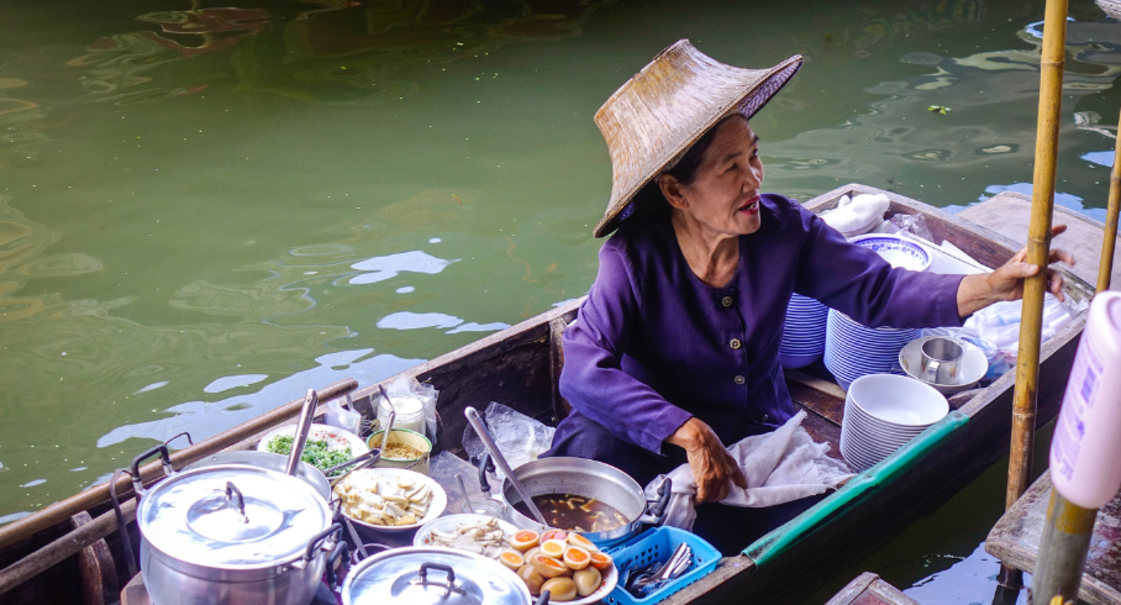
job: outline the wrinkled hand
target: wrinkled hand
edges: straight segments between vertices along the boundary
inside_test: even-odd
[[[959,315],[965,317],[995,302],[1020,300],[1023,296],[1024,280],[1039,273],[1039,266],[1026,262],[1027,247],[1024,247],[1007,262],[991,273],[968,276],[962,280],[958,294]],[[1048,266],[1047,271],[1047,290],[1054,294],[1059,300],[1066,300],[1062,291],[1064,280],[1060,272]],[[1048,265],[1061,261],[1071,265],[1075,265],[1075,257],[1070,253],[1061,249],[1050,249]],[[1066,231],[1066,226],[1061,224],[1053,227],[1052,236],[1058,235]]]
[[[696,418],[691,418],[665,441],[685,449],[690,469],[697,485],[696,504],[721,501],[727,496],[733,483],[741,488],[747,489],[747,481],[737,463],[708,425]]]

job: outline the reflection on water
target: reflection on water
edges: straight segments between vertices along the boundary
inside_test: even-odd
[[[806,68],[754,122],[767,168],[767,188],[804,199],[853,180],[887,188],[942,206],[965,206],[1004,189],[1023,190],[1032,175],[1042,0],[862,0],[858,2],[693,3],[578,0],[387,2],[368,0],[233,3],[135,0],[104,6],[61,0],[47,7],[28,2],[0,2],[0,370],[0,504],[0,524],[91,484],[151,444],[188,428],[198,440],[343,377],[371,382],[583,295],[595,277],[599,244],[589,236],[610,191],[609,157],[591,118],[606,97],[662,48],[683,36],[726,63],[763,67],[800,52]],[[1121,90],[1113,86],[1121,63],[1121,26],[1085,0],[1071,6],[1057,201],[1098,217],[1105,203]],[[945,116],[927,110],[932,104],[952,108]]]
[[[410,368],[424,361],[420,359],[404,359],[388,354],[370,356],[373,348],[327,354],[314,359],[318,366],[295,374],[268,385],[254,393],[233,396],[213,402],[191,401],[173,406],[164,411],[175,415],[157,420],[117,427],[97,440],[97,447],[104,448],[134,438],[164,441],[182,432],[188,432],[195,442],[209,438],[232,426],[249,420],[275,407],[278,402],[286,402],[299,398],[306,391],[307,385],[327,385],[348,378],[354,378],[365,384]],[[221,389],[207,392],[220,392],[259,381],[225,384]],[[243,377],[226,377],[235,380]]]

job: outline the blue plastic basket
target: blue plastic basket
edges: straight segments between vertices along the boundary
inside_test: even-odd
[[[681,543],[688,544],[692,550],[692,568],[688,572],[647,597],[640,599],[634,597],[619,585],[603,601],[610,605],[652,605],[661,601],[712,572],[722,558],[721,553],[708,542],[689,532],[673,527],[658,527],[646,531],[633,541],[619,548],[609,551],[618,569],[640,567],[656,561],[666,561]]]

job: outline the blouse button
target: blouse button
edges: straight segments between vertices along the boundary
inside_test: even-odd
[[[733,299],[729,296],[725,296],[721,301],[721,304],[725,307],[731,307],[733,303]]]
[[[741,375],[738,375],[734,377],[734,382],[738,385],[743,385],[747,382],[746,381],[745,377]]]
[[[730,348],[734,349],[735,350],[741,348],[742,344],[740,340],[738,339],[733,338],[729,343]]]

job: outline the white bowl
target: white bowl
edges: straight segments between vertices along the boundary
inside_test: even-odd
[[[854,404],[869,415],[886,422],[907,427],[928,426],[943,418],[949,412],[949,406],[945,398],[937,391],[930,386],[907,376],[887,374],[869,374],[856,379],[851,384],[848,390],[848,396]]]
[[[944,395],[952,395],[971,388],[984,377],[988,370],[988,361],[983,351],[975,345],[966,341],[958,339],[952,339],[964,348],[964,352],[959,367],[958,380],[953,384],[941,384],[928,382],[916,375],[921,365],[921,346],[928,340],[936,337],[923,337],[907,344],[899,353],[899,364],[907,375],[932,387]]]
[[[351,449],[351,458],[356,457],[371,451],[364,441],[356,435],[344,429],[323,424],[313,423],[309,429],[308,440],[327,440],[332,451],[340,451],[348,444]],[[266,434],[257,445],[257,452],[268,452],[268,444],[273,438],[283,436],[295,436],[296,425],[286,425],[277,428]]]
[[[443,513],[447,506],[447,495],[444,489],[434,480],[426,475],[409,470],[392,468],[366,468],[354,472],[396,477],[403,474],[410,476],[415,480],[427,484],[431,490],[433,495],[426,515],[414,524],[398,526],[387,526],[371,524],[351,517],[344,508],[343,513],[354,523],[357,528],[376,533],[380,532],[389,533],[405,532],[417,529],[437,519]]]
[[[871,249],[876,252],[893,266],[916,271],[924,271],[931,265],[933,258],[931,253],[923,246],[915,241],[891,234],[869,234],[855,237],[848,241],[854,244]]]
[[[494,518],[486,515],[476,514],[454,514],[438,518],[419,529],[414,537],[413,546],[420,547],[432,546],[432,531],[450,533],[457,529],[461,524],[484,521]],[[507,521],[498,518],[498,525],[505,533],[508,539],[512,539],[519,529]]]

